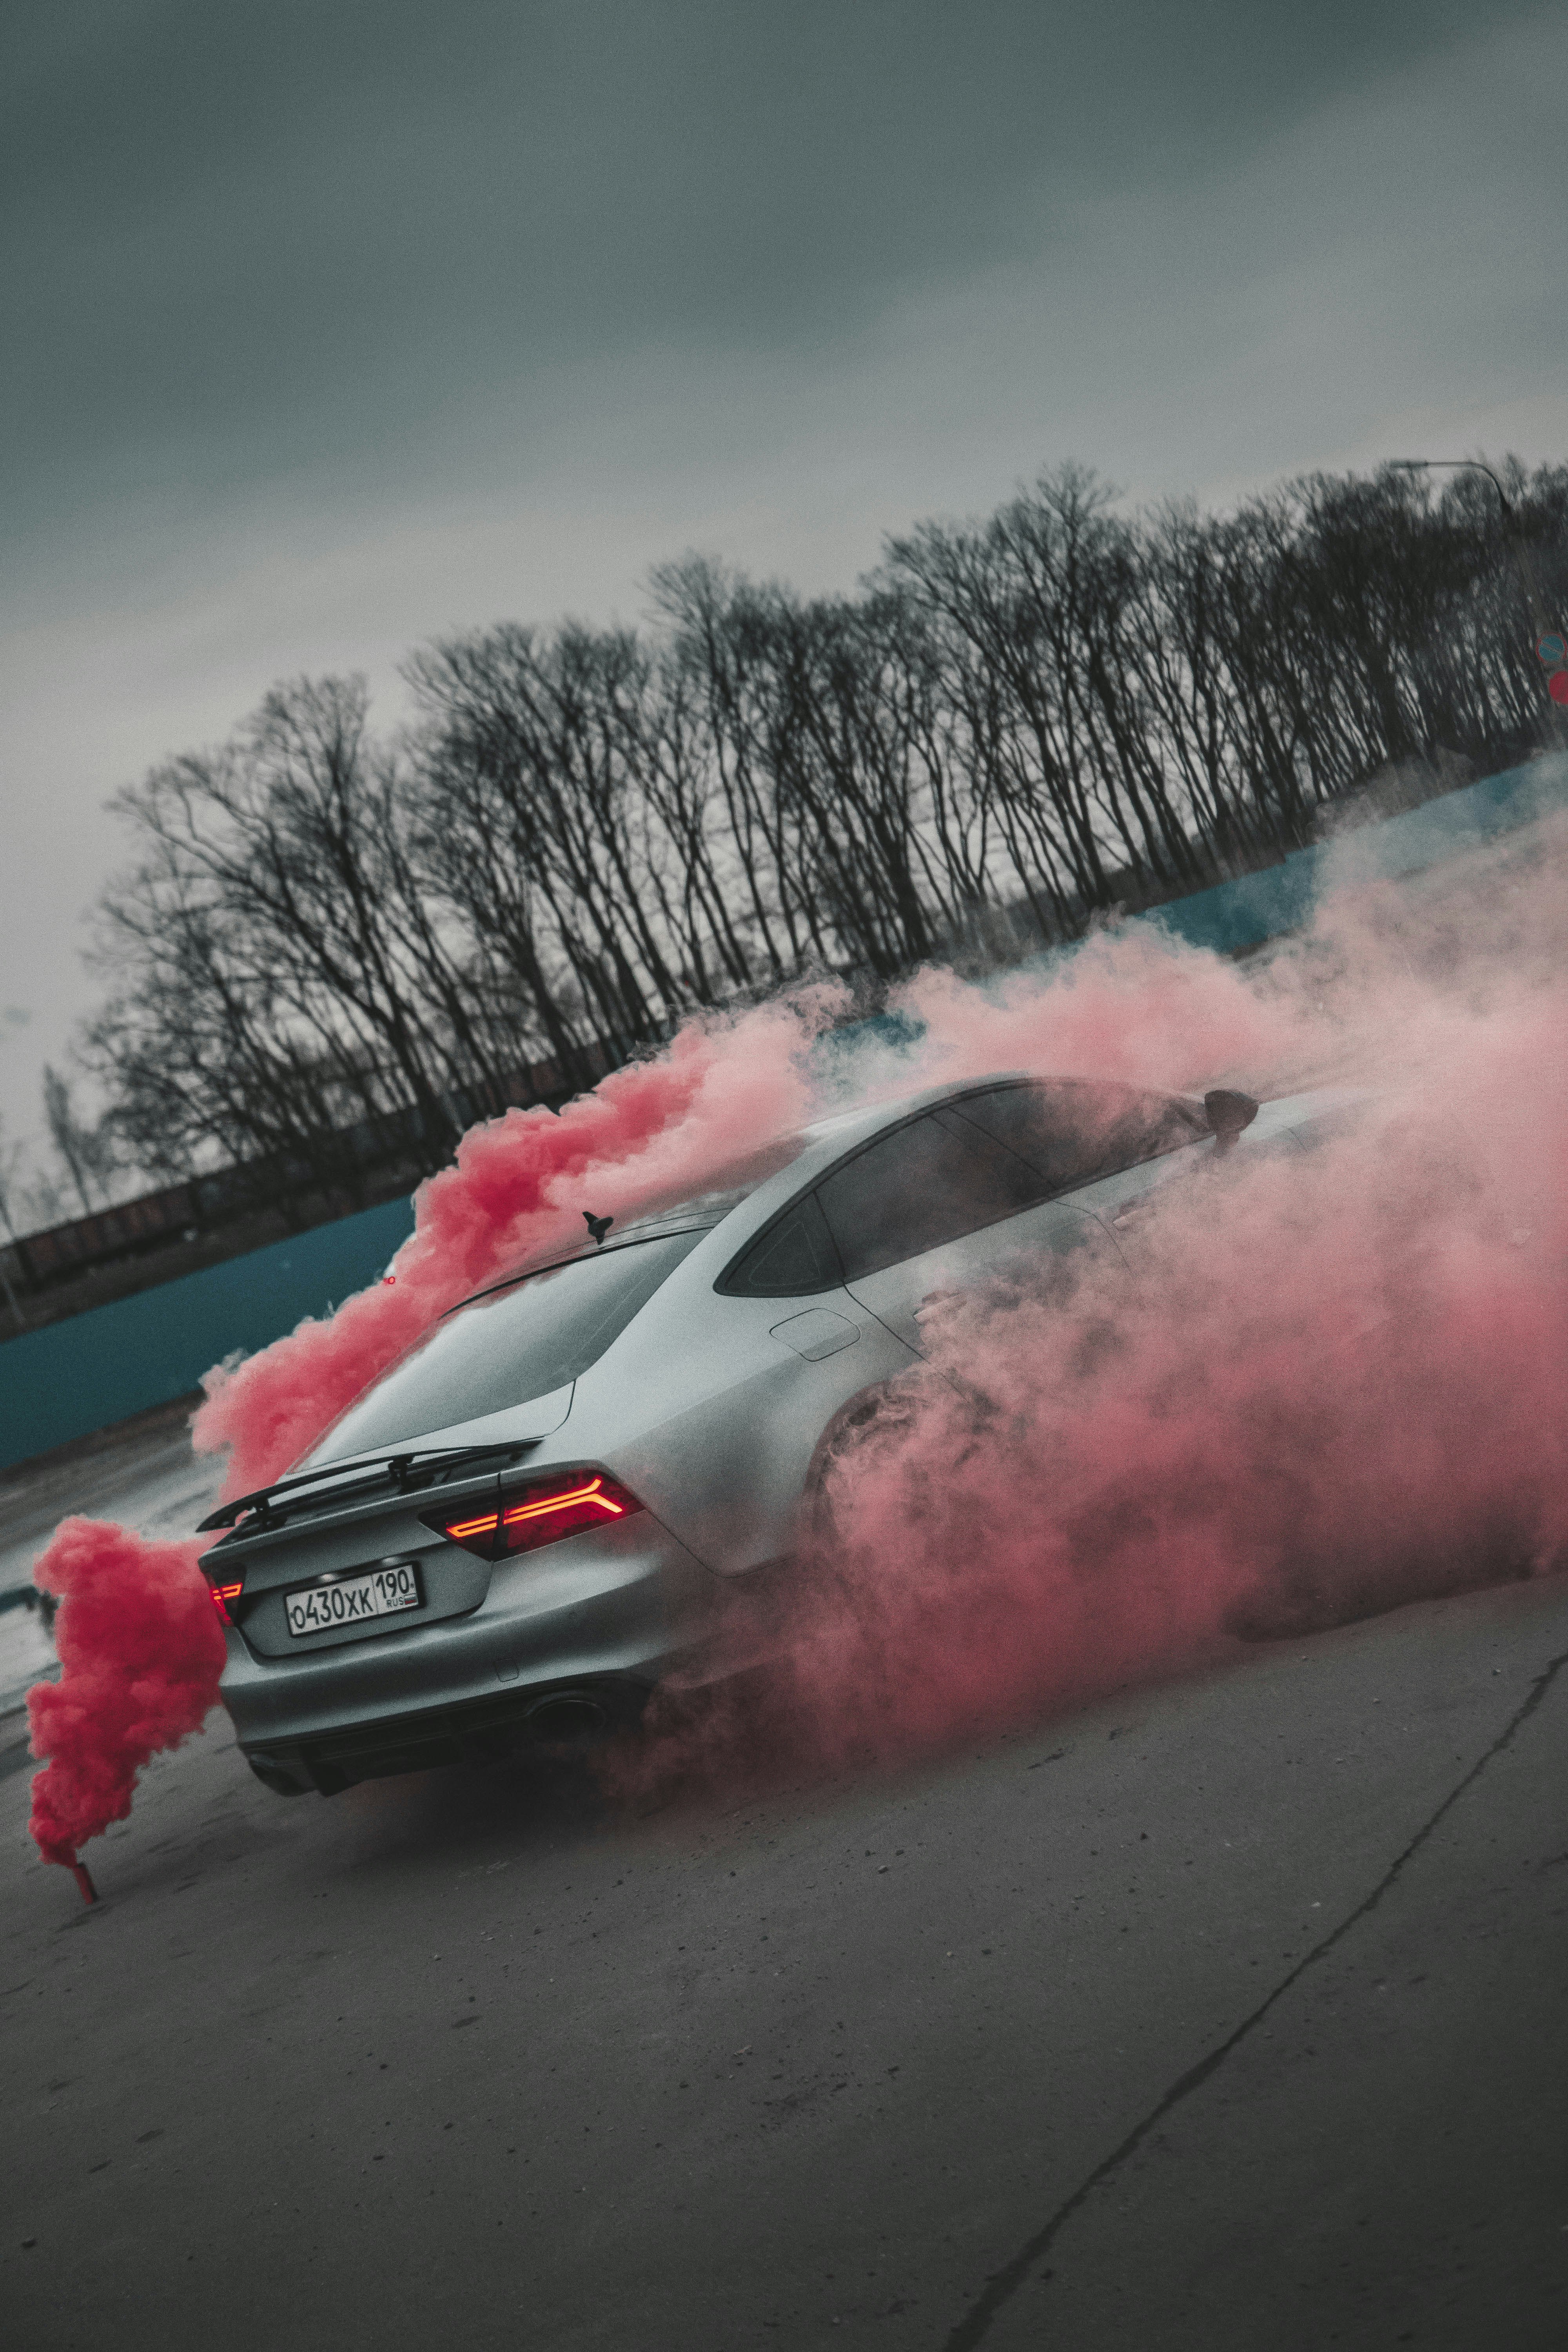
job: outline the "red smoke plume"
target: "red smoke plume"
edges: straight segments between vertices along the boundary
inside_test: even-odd
[[[1303,1158],[1212,1160],[1136,1225],[1125,1271],[1094,1271],[1074,1293],[1027,1281],[931,1305],[921,1320],[930,1362],[899,1387],[836,1461],[827,1484],[835,1545],[795,1623],[789,1650],[790,1704],[826,1754],[898,1749],[954,1735],[1193,1651],[1225,1632],[1273,1637],[1322,1627],[1410,1600],[1561,1565],[1568,1544],[1568,992],[1508,1019],[1450,1030],[1442,1070],[1380,1101],[1351,1134]]]
[[[642,1202],[696,1188],[712,1167],[799,1123],[810,1109],[802,1053],[840,1002],[837,992],[817,987],[732,1021],[689,1025],[658,1059],[623,1068],[556,1115],[514,1109],[464,1137],[454,1165],[420,1189],[415,1235],[399,1254],[395,1286],[373,1285],[324,1321],[310,1320],[231,1373],[214,1373],[192,1431],[198,1451],[231,1450],[224,1491],[231,1496],[268,1482],[295,1462],[349,1403],[446,1308],[538,1246],[582,1241],[581,1209],[608,1203],[622,1219]],[[33,1833],[47,1860],[72,1865],[82,1843],[130,1811],[137,1773],[152,1755],[196,1729],[217,1699],[225,1642],[196,1561],[204,1543],[151,1544],[108,1522],[67,1519],[35,1569],[36,1582],[65,1599],[58,1623],[63,1680],[30,1693],[34,1753],[50,1760],[34,1782]]]
[[[71,1866],[84,1843],[129,1813],[137,1773],[155,1752],[174,1746],[199,1727],[216,1701],[226,1642],[197,1561],[202,1542],[151,1542],[110,1523],[71,1517],[63,1521],[33,1571],[36,1584],[61,1599],[55,1636],[64,1673],[58,1683],[38,1685],[28,1694],[32,1752],[48,1761],[34,1780],[31,1832],[46,1861]]]
[[[371,1286],[321,1323],[310,1319],[233,1371],[208,1375],[208,1401],[195,1415],[192,1438],[198,1453],[231,1449],[224,1492],[232,1498],[282,1475],[367,1385],[449,1307],[536,1249],[583,1240],[582,1210],[609,1208],[622,1220],[643,1202],[698,1187],[705,1171],[795,1126],[810,1113],[802,1052],[837,1004],[837,992],[816,987],[731,1021],[690,1024],[658,1057],[617,1070],[561,1112],[514,1109],[470,1131],[458,1145],[455,1165],[425,1183],[416,1199],[416,1232],[397,1255],[395,1284]]]
[[[1373,1091],[1351,1129],[1305,1153],[1210,1155],[1119,1237],[1124,1264],[1094,1264],[1075,1284],[1040,1269],[930,1303],[921,1318],[928,1360],[887,1390],[830,1462],[814,1558],[797,1580],[772,1666],[740,1707],[658,1702],[641,1744],[609,1761],[619,1788],[906,1753],[1207,1652],[1229,1636],[1278,1637],[1340,1623],[1410,1600],[1561,1567],[1568,1558],[1568,996],[1560,978],[1568,897],[1550,866],[1458,929],[1440,905],[1416,919],[1389,893],[1363,896],[1270,978],[1110,939],[1086,950],[1068,987],[982,993],[930,974],[911,992],[931,1024],[921,1075],[945,1076],[1031,1063],[1175,1084],[1225,1075],[1262,1094],[1300,1087],[1303,1065],[1352,1066]]]
[[[1352,1079],[1369,1091],[1353,1128],[1304,1153],[1212,1157],[1121,1237],[1124,1264],[1079,1279],[1019,1275],[924,1309],[925,1359],[842,1439],[770,1667],[734,1706],[663,1698],[605,1771],[622,1791],[907,1754],[1255,1637],[1298,1635],[1415,1600],[1568,1565],[1568,824],[1426,889],[1363,891],[1340,902],[1317,935],[1253,971],[1112,936],[1092,944],[1057,983],[976,991],[930,972],[909,992],[930,1024],[915,1081],[1020,1065],[1175,1086],[1231,1082],[1261,1096]]]

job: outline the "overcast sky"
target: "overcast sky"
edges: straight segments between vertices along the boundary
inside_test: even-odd
[[[35,1126],[37,1073],[94,997],[79,961],[84,910],[123,851],[102,802],[161,755],[222,736],[279,675],[364,667],[384,719],[397,716],[396,660],[422,637],[500,617],[639,618],[648,565],[692,546],[809,589],[851,586],[890,531],[926,513],[983,513],[1040,467],[1074,456],[1139,498],[1188,490],[1211,504],[1309,467],[1367,466],[1388,455],[1568,457],[1562,14],[1493,0],[260,0],[244,9],[203,0],[10,0],[0,110],[5,338],[4,777],[8,885],[0,949],[0,1106],[12,1133]]]

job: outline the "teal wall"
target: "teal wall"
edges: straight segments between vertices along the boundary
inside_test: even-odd
[[[412,1203],[397,1201],[0,1344],[0,1468],[191,1391],[208,1369],[237,1349],[252,1352],[369,1284],[413,1228]],[[1500,774],[1347,836],[1338,845],[1294,853],[1279,865],[1134,918],[1200,947],[1235,953],[1306,924],[1325,874],[1364,880],[1406,876],[1568,804],[1568,758],[1555,757]],[[889,1037],[914,1034],[907,1024],[888,1028]],[[1036,963],[1060,961],[1057,950]]]
[[[366,1211],[5,1341],[0,1348],[0,1468],[192,1391],[210,1368],[236,1349],[252,1352],[289,1331],[305,1316],[320,1316],[374,1279],[413,1228],[412,1203],[404,1199]]]
[[[1197,893],[1140,918],[1195,946],[1236,953],[1306,925],[1326,872],[1342,881],[1370,883],[1421,872],[1461,852],[1568,804],[1568,758],[1555,756],[1498,774],[1410,811],[1344,835],[1337,843],[1291,853],[1281,864]]]

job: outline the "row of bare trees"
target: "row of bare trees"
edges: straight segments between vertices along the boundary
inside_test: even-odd
[[[125,1152],[153,1175],[248,1164],[273,1191],[302,1183],[355,1201],[390,1154],[431,1168],[479,1111],[571,1090],[663,1035],[689,1008],[732,1003],[809,971],[834,968],[874,985],[938,955],[983,965],[1079,932],[1097,909],[1173,897],[1309,842],[1321,806],[1394,762],[1504,764],[1541,741],[1546,715],[1521,554],[1556,610],[1568,589],[1568,470],[1510,467],[1510,518],[1483,478],[1458,476],[1438,498],[1406,476],[1314,478],[1215,517],[1179,504],[1131,517],[1077,467],[1046,477],[979,524],[927,523],[894,542],[858,595],[805,600],[693,557],[656,572],[647,631],[496,626],[425,648],[406,665],[415,716],[395,738],[371,733],[363,683],[337,678],[280,685],[225,747],[172,760],[120,797],[135,861],[104,898],[99,951],[108,998],[85,1043]]]

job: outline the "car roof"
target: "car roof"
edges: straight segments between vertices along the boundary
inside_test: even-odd
[[[631,1214],[624,1224],[616,1223],[601,1247],[606,1252],[679,1233],[716,1226],[739,1207],[752,1207],[759,1223],[797,1193],[809,1188],[850,1151],[884,1130],[938,1105],[994,1087],[1042,1081],[1049,1074],[1013,1068],[948,1079],[913,1090],[847,1106],[780,1136],[751,1156],[757,1162],[780,1153],[779,1164],[732,1186],[722,1186]],[[586,1238],[581,1244],[522,1261],[447,1310],[449,1314],[522,1280],[599,1255],[601,1248]],[[717,1179],[731,1171],[736,1163],[721,1161],[713,1171]]]
[[[816,1171],[887,1127],[934,1107],[990,1087],[1013,1083],[1039,1082],[1046,1074],[1016,1069],[1005,1069],[942,1081],[905,1094],[848,1108],[823,1118],[799,1132],[811,1139],[810,1157]]]

